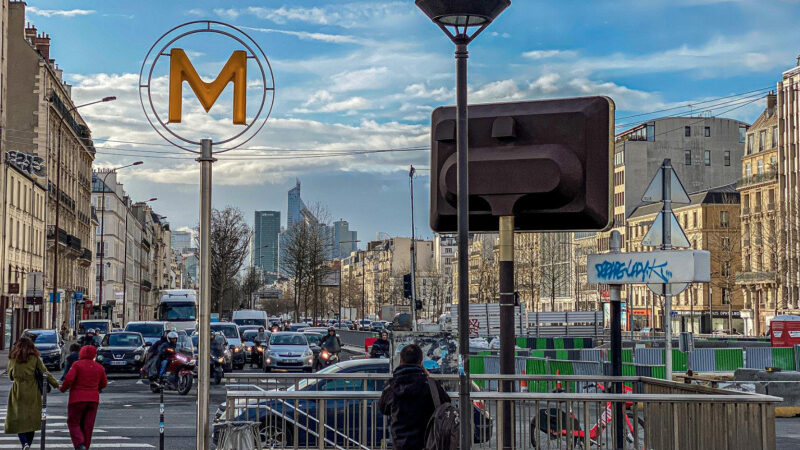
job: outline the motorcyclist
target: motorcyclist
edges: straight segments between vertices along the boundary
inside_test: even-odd
[[[160,365],[159,379],[163,377],[166,371],[169,361],[170,355],[174,354],[176,350],[178,338],[178,333],[172,331],[167,334],[167,342],[161,344],[159,351]]]
[[[341,342],[339,338],[336,334],[336,329],[333,327],[328,327],[328,334],[323,339],[320,344],[320,348],[327,350],[332,353],[339,353],[341,350]]]
[[[381,334],[379,339],[375,341],[371,348],[370,353],[370,358],[390,357],[390,345],[388,339],[388,333],[384,331]]]
[[[267,333],[265,331],[264,327],[259,327],[257,334],[253,338],[254,345],[251,350],[251,367],[253,367],[256,363],[260,364],[260,358],[258,350],[258,347],[267,343],[268,339]]]
[[[80,338],[78,342],[82,347],[88,345],[92,345],[96,347],[97,345],[95,334],[95,330],[91,328],[87,330],[85,335]]]

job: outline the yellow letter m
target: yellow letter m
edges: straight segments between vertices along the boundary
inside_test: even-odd
[[[183,49],[172,48],[170,54],[169,97],[169,123],[180,123],[182,110],[182,83],[186,80],[207,113],[212,107],[228,83],[233,82],[233,124],[246,124],[246,81],[247,55],[245,51],[240,50],[234,51],[217,77],[212,83],[206,83],[201,79],[185,53]]]

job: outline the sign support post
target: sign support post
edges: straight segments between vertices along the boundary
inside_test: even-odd
[[[622,376],[622,335],[621,312],[621,292],[622,286],[618,284],[609,285],[610,315],[610,335],[611,341],[610,345],[611,373],[612,377],[618,377]],[[622,403],[618,402],[614,406],[612,420],[614,427],[614,449],[623,449]],[[612,253],[620,253],[621,247],[621,235],[617,230],[611,232],[610,243],[610,249]],[[622,383],[612,383],[613,393],[618,394],[622,394]]]
[[[500,375],[515,375],[515,348],[514,305],[515,301],[514,272],[514,216],[500,216],[499,221],[499,280],[500,302]],[[500,413],[500,418],[502,438],[502,449],[513,449],[515,441],[515,422],[513,402],[503,401]],[[514,382],[503,379],[501,392],[514,392]]]
[[[662,191],[663,195],[662,226],[662,250],[672,250],[671,225],[672,212],[671,183],[672,168],[670,159],[665,159],[662,165]],[[663,284],[665,308],[664,320],[665,344],[665,370],[667,382],[672,380],[672,342],[671,323],[672,297],[670,288],[667,284]]]
[[[201,139],[201,156],[197,160],[201,165],[200,235],[200,280],[199,325],[198,378],[198,394],[196,424],[196,449],[209,449],[209,388],[210,354],[208,350],[210,343],[210,312],[211,308],[210,275],[211,202],[212,190],[212,165],[215,160],[213,156],[211,139]]]

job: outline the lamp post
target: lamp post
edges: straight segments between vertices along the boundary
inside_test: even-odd
[[[126,312],[127,280],[127,235],[128,213],[128,209],[126,204],[125,231],[124,236],[125,245],[123,271],[123,300],[122,321],[121,325],[124,329],[126,322]],[[140,253],[139,288],[139,316],[141,313],[141,255]],[[139,205],[158,200],[155,197],[143,202],[138,202]]]
[[[56,172],[55,195],[56,200],[55,209],[54,238],[54,246],[53,283],[52,296],[53,294],[51,313],[52,311],[52,328],[57,330],[57,318],[56,310],[59,298],[58,289],[58,263],[59,231],[60,203],[61,154],[62,132],[66,115],[79,108],[92,105],[99,103],[108,102],[116,100],[116,96],[108,96],[96,101],[91,102],[71,107],[64,112],[59,112],[58,144],[57,151]],[[51,104],[57,96],[54,92],[51,96],[50,100]],[[63,104],[60,99],[59,103]]]
[[[101,190],[102,188],[101,201],[102,206],[101,213],[100,246],[100,277],[98,297],[98,305],[102,314],[103,291],[105,266],[104,265],[104,256],[105,252],[104,243],[104,213],[106,208],[105,195],[107,188],[106,180],[111,173],[115,173],[119,170],[126,168],[143,164],[143,161],[136,161],[136,162],[111,169],[103,176]]]
[[[469,237],[468,206],[468,149],[467,72],[468,44],[487,27],[504,10],[511,4],[510,0],[415,0],[416,4],[448,37],[456,46],[457,75],[456,86],[457,167],[458,279],[458,321],[460,373],[459,397],[460,415],[463,425],[460,429],[460,443],[462,449],[470,449],[472,442],[472,412],[469,397],[469,336],[468,332],[469,300],[468,241]],[[509,448],[513,443],[511,436],[503,432],[503,448]],[[505,431],[514,432],[507,420],[504,424]],[[506,367],[501,367],[501,372],[505,372]]]

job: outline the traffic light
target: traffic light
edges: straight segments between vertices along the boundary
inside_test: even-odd
[[[423,309],[423,304],[421,300],[416,300],[415,303],[415,310],[417,310],[418,311]]]
[[[410,273],[408,274],[404,274],[403,277],[403,284],[404,298],[410,299],[412,296],[412,292],[411,275]]]
[[[499,216],[514,216],[516,231],[603,230],[612,225],[611,176],[614,141],[614,103],[608,97],[587,97],[568,99],[491,104],[468,106],[469,158],[469,232],[498,232]],[[454,107],[439,107],[432,113],[431,144],[431,227],[436,232],[456,232],[457,225],[456,111]]]

